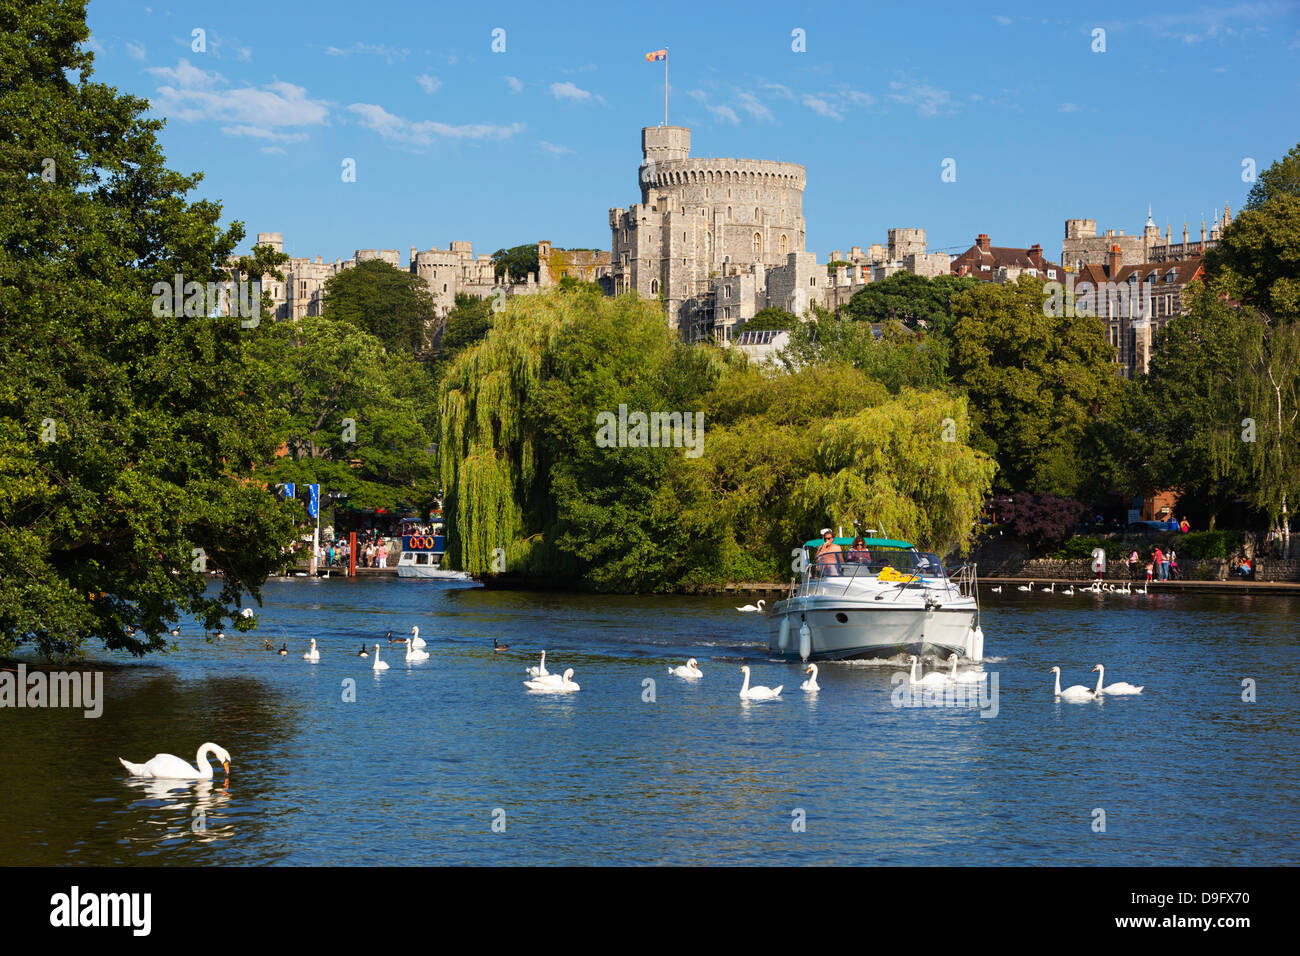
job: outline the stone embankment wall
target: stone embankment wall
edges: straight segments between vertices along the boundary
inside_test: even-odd
[[[1012,577],[1030,579],[1092,580],[1091,559],[1060,560],[1056,559],[1026,559],[1022,557],[1008,557],[1001,560],[980,561],[978,570],[981,577]],[[1226,559],[1179,560],[1181,580],[1223,581],[1229,579],[1230,562]],[[1288,560],[1264,558],[1258,560],[1254,581],[1300,581],[1300,559],[1293,558]],[[1127,580],[1129,572],[1126,563],[1108,562],[1106,576],[1108,580]],[[1137,580],[1145,580],[1144,564],[1137,568]]]

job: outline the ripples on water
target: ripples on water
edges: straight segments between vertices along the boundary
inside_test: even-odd
[[[903,664],[823,665],[815,698],[799,691],[802,667],[766,659],[764,616],[737,614],[725,599],[524,594],[412,581],[335,580],[269,582],[260,633],[207,644],[194,626],[183,627],[179,652],[141,662],[116,657],[104,662],[106,703],[101,720],[66,711],[0,710],[0,857],[9,863],[286,864],[734,863],[835,864],[1271,864],[1300,862],[1297,743],[1300,601],[1282,598],[1197,596],[986,596],[984,631],[1000,690],[998,716],[983,720],[975,708],[895,708],[889,682]],[[231,750],[233,775],[196,783],[130,780],[116,761],[170,752],[189,760],[206,739]],[[1107,680],[1147,684],[1142,696],[1074,706],[1053,701],[1049,666],[1061,664],[1064,684],[1094,684],[1097,661],[1107,665]],[[432,660],[407,666],[400,648],[382,652],[392,669],[376,675],[356,651],[419,624]],[[520,683],[543,647],[552,672],[574,667],[577,695],[530,695]],[[750,663],[755,683],[786,685],[779,702],[740,702],[740,664]],[[706,676],[693,684],[667,675],[665,666],[695,656]],[[301,659],[309,638],[317,636],[323,659],[314,666]],[[261,648],[263,635],[292,649],[287,660]],[[1243,704],[1241,680],[1257,680],[1258,702]],[[655,679],[656,703],[642,702],[646,677]],[[1091,830],[1096,808],[1106,811],[1106,833]],[[356,703],[343,702],[345,679],[355,680]],[[491,830],[497,809],[504,811],[505,833]],[[806,832],[792,829],[796,809],[806,815]],[[492,637],[512,647],[494,654]]]

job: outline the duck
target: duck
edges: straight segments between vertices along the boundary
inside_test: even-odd
[[[1027,586],[1018,586],[1016,590],[1023,592],[1032,592],[1034,587],[1032,580]]]
[[[692,658],[687,661],[685,665],[674,667],[668,666],[668,674],[689,680],[700,679],[703,675],[702,671],[698,668],[696,659]]]
[[[952,665],[952,669],[947,678],[948,682],[958,684],[968,684],[979,683],[987,678],[987,673],[982,671],[968,670],[958,673],[957,669],[958,657],[957,653],[951,653],[948,660]]]
[[[215,640],[224,640],[226,636],[223,630],[219,629],[215,635]]]
[[[303,656],[305,660],[314,663],[318,662],[320,658],[320,654],[317,645],[316,639],[312,638],[310,641],[310,648]]]
[[[564,671],[563,675],[549,675],[543,678],[536,678],[522,682],[531,691],[554,692],[566,693],[580,691],[580,685],[573,681],[574,671],[571,667]]]
[[[1104,665],[1099,663],[1092,669],[1098,672],[1098,681],[1094,694],[1098,696],[1104,695],[1129,695],[1140,694],[1146,685],[1135,686],[1127,682],[1119,682],[1103,687],[1104,671]]]
[[[207,741],[198,748],[195,762],[197,766],[192,766],[182,759],[170,754],[158,754],[145,763],[136,764],[119,757],[119,761],[130,774],[137,777],[169,779],[211,779],[214,775],[213,767],[207,762],[207,756],[210,752],[220,761],[225,773],[229,773],[231,756],[222,746]]]
[[[1053,666],[1049,672],[1055,673],[1055,685],[1054,692],[1056,697],[1073,702],[1083,702],[1095,700],[1096,696],[1094,691],[1082,685],[1073,685],[1062,691],[1060,683],[1060,666]]]
[[[407,663],[425,661],[431,657],[428,652],[419,648],[412,643],[407,645],[405,659]]]
[[[377,671],[381,671],[389,669],[389,664],[380,659],[380,644],[374,644],[374,661],[372,667],[373,670]]]
[[[509,650],[509,645],[504,644],[500,644],[496,638],[493,638],[493,650],[497,652],[501,652]]]
[[[755,604],[748,604],[744,606],[736,607],[736,610],[742,612],[763,612],[765,603],[765,599],[761,599]]]
[[[745,677],[739,695],[742,699],[753,700],[773,699],[779,697],[784,685],[779,685],[775,688],[760,685],[750,686],[750,667],[746,665],[740,668]]]
[[[546,652],[542,649],[541,656],[539,665],[526,668],[526,673],[532,677],[545,677],[549,675],[545,665]]]
[[[275,649],[272,642],[268,639],[264,639],[263,644],[263,650],[273,650]]]
[[[909,657],[911,664],[911,669],[908,682],[913,685],[932,686],[939,686],[947,683],[947,678],[939,672],[931,672],[918,677],[919,658],[913,655]]]
[[[283,658],[287,657],[288,653],[287,644],[286,642],[278,651],[279,656]]]
[[[804,673],[810,673],[812,676],[802,682],[800,686],[803,691],[813,693],[818,692],[820,687],[817,681],[818,671],[818,667],[816,663],[809,663]]]
[[[418,626],[413,626],[411,629],[412,638],[410,640],[410,646],[419,649],[424,649],[427,645],[425,640],[419,637],[419,630]]]
[[[369,654],[363,643],[360,648],[358,652],[357,656],[361,658],[368,658]]]

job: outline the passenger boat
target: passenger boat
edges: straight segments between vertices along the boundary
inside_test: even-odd
[[[823,540],[814,538],[797,550],[800,575],[793,580],[788,595],[769,609],[769,650],[776,655],[803,660],[838,660],[891,657],[899,654],[935,655],[944,660],[952,653],[974,661],[983,657],[983,635],[979,626],[975,568],[968,564],[949,577],[937,554],[923,552],[904,540],[865,538],[867,554],[826,553],[819,562],[813,556]],[[850,546],[854,538],[834,538],[837,545]]]
[[[445,550],[446,540],[443,524],[439,522],[434,525],[434,533],[425,535],[403,535],[402,540],[402,547],[396,567],[399,578],[411,578],[457,580],[471,580],[471,576],[462,571],[447,570],[440,567]]]

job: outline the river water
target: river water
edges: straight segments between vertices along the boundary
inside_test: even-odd
[[[717,598],[580,596],[497,591],[391,579],[274,581],[267,584],[259,634],[208,643],[194,626],[184,626],[177,651],[143,661],[103,654],[91,663],[105,672],[104,716],[85,720],[80,711],[0,709],[0,858],[10,864],[1008,864],[1300,864],[1300,602],[1290,597],[985,595],[983,625],[998,693],[986,706],[898,707],[897,664],[824,664],[815,697],[800,691],[800,667],[767,659],[763,618]],[[160,784],[130,780],[116,758],[141,762],[162,751],[193,760],[197,745],[210,739],[232,752],[232,774],[206,782]],[[1084,704],[1057,703],[1047,668],[1062,665],[1065,684],[1093,684],[1098,661],[1112,680],[1147,685],[1141,696]],[[415,625],[427,641],[430,661],[407,665],[400,650],[383,651],[392,668],[377,675],[356,651]],[[583,690],[573,695],[532,695],[520,683],[543,647],[551,670],[572,666]],[[761,684],[786,686],[779,701],[751,704],[737,698],[745,662]],[[667,675],[665,665],[696,656],[706,676],[694,685]],[[291,648],[287,659],[262,649],[262,634]],[[314,666],[301,658],[313,635],[323,655]],[[494,654],[493,637],[511,648]]]

